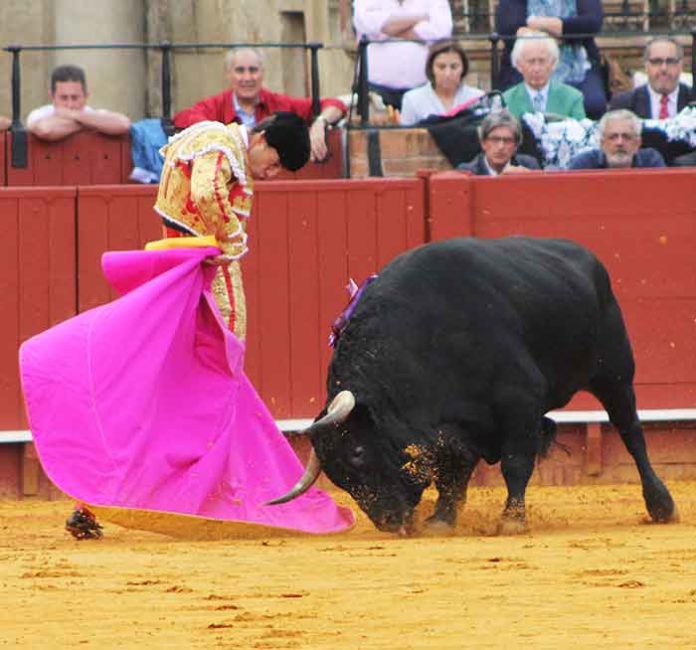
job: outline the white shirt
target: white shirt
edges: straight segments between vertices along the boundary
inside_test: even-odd
[[[650,99],[651,115],[653,119],[659,119],[660,112],[662,93],[655,92],[650,85],[646,84]],[[679,86],[677,86],[674,91],[668,95],[668,99],[667,108],[669,117],[673,117],[677,114]]]
[[[52,104],[47,104],[31,111],[27,117],[26,124],[27,128],[31,127],[33,123],[48,117],[52,117],[55,113],[55,106]],[[96,110],[87,105],[82,109],[86,112],[93,112]]]
[[[448,0],[358,0],[354,0],[354,24],[359,38],[364,34],[372,41],[392,39],[382,32],[382,27],[391,18],[427,14],[429,18],[416,24],[412,30],[426,43],[399,41],[383,43],[371,43],[368,47],[368,80],[372,83],[396,89],[411,89],[426,82],[425,67],[428,49],[427,42],[451,37],[453,24],[450,6]]]
[[[425,85],[408,91],[403,97],[400,123],[404,126],[410,126],[431,115],[441,115],[451,110],[445,108],[429,81]],[[452,108],[453,108],[485,93],[481,90],[461,83],[457,91]]]
[[[548,101],[548,96],[549,92],[550,80],[543,88],[539,89],[535,89],[531,87],[525,83],[525,87],[529,97],[532,107],[536,110],[534,99],[537,94],[541,94],[543,99],[542,108],[540,112],[545,112]]]
[[[490,176],[498,176],[503,174],[510,166],[510,161],[508,161],[502,171],[499,174],[489,163],[487,158],[484,153],[483,158],[485,166],[489,172]]]
[[[241,122],[245,127],[252,128],[256,125],[256,118],[255,111],[250,112],[252,113],[247,112],[243,109],[239,103],[235,93],[232,93],[233,100],[233,104],[235,111],[236,115],[240,118]]]

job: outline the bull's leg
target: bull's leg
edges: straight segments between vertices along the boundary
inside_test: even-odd
[[[526,435],[521,438],[514,437],[505,442],[501,459],[501,469],[508,493],[499,528],[499,532],[505,534],[514,534],[524,531],[526,526],[525,497],[526,489],[534,468],[537,443],[533,436]]]
[[[479,460],[479,456],[473,452],[468,450],[457,454],[449,454],[445,457],[438,458],[435,473],[434,483],[438,492],[438,497],[433,514],[426,521],[429,528],[452,528],[456,525],[457,512],[459,505],[465,503],[468,483],[475,467]]]
[[[676,512],[673,500],[668,490],[653,470],[648,457],[643,430],[639,422],[633,385],[634,369],[633,355],[618,304],[614,303],[608,307],[602,329],[599,337],[600,347],[598,351],[599,365],[597,372],[590,382],[590,389],[604,406],[613,425],[617,428],[628,451],[635,461],[640,477],[646,507],[652,519],[657,522],[664,522],[676,519]]]
[[[637,415],[634,390],[631,385],[610,382],[594,381],[592,388],[594,393],[604,406],[613,425],[617,428],[628,451],[635,461],[641,481],[643,495],[648,512],[655,523],[673,521],[678,518],[673,500],[667,488],[656,474],[649,460],[643,431]]]
[[[532,474],[539,444],[539,431],[542,414],[534,398],[535,390],[530,388],[530,394],[517,393],[510,395],[503,402],[501,426],[503,437],[501,449],[501,469],[508,493],[498,532],[505,534],[514,534],[522,532],[526,528],[525,497],[526,489]]]

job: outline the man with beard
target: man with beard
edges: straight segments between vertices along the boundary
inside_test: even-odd
[[[682,71],[683,49],[675,39],[667,36],[659,36],[648,43],[644,52],[644,60],[647,77],[647,84],[642,85],[629,92],[617,94],[610,100],[610,109],[629,109],[641,118],[666,119],[674,116],[690,103],[692,96],[692,90],[688,85],[679,82]]]
[[[635,114],[628,110],[621,109],[607,112],[601,119],[598,125],[600,148],[579,153],[570,160],[568,169],[601,169],[634,168],[665,167],[665,161],[659,152],[650,148],[641,149],[641,122]]]

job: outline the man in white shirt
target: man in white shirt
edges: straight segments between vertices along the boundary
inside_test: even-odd
[[[381,95],[386,104],[400,110],[402,97],[405,92],[426,82],[425,66],[428,53],[428,43],[451,37],[453,24],[450,6],[448,0],[354,0],[354,24],[359,38],[365,35],[371,41],[388,41],[371,43],[367,48],[368,78],[370,89]]]
[[[78,66],[64,65],[54,69],[51,75],[50,95],[52,103],[33,110],[27,117],[27,129],[37,137],[49,141],[56,141],[82,130],[93,130],[109,135],[119,135],[128,133],[131,125],[130,119],[123,114],[102,109],[96,110],[87,105],[88,94],[84,70]]]

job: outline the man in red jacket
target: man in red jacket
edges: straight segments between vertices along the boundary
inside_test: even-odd
[[[225,71],[229,86],[228,90],[214,96],[206,98],[190,107],[179,112],[173,118],[174,125],[179,129],[187,128],[195,123],[208,120],[217,121],[227,124],[237,122],[251,128],[268,116],[279,111],[288,111],[297,114],[310,124],[312,118],[312,103],[310,98],[299,98],[273,92],[263,87],[263,57],[259,51],[249,48],[228,51],[225,61]],[[325,133],[326,127],[335,123],[346,113],[346,106],[338,99],[322,99],[320,113],[310,127],[311,159],[317,161],[325,159],[327,152]]]

